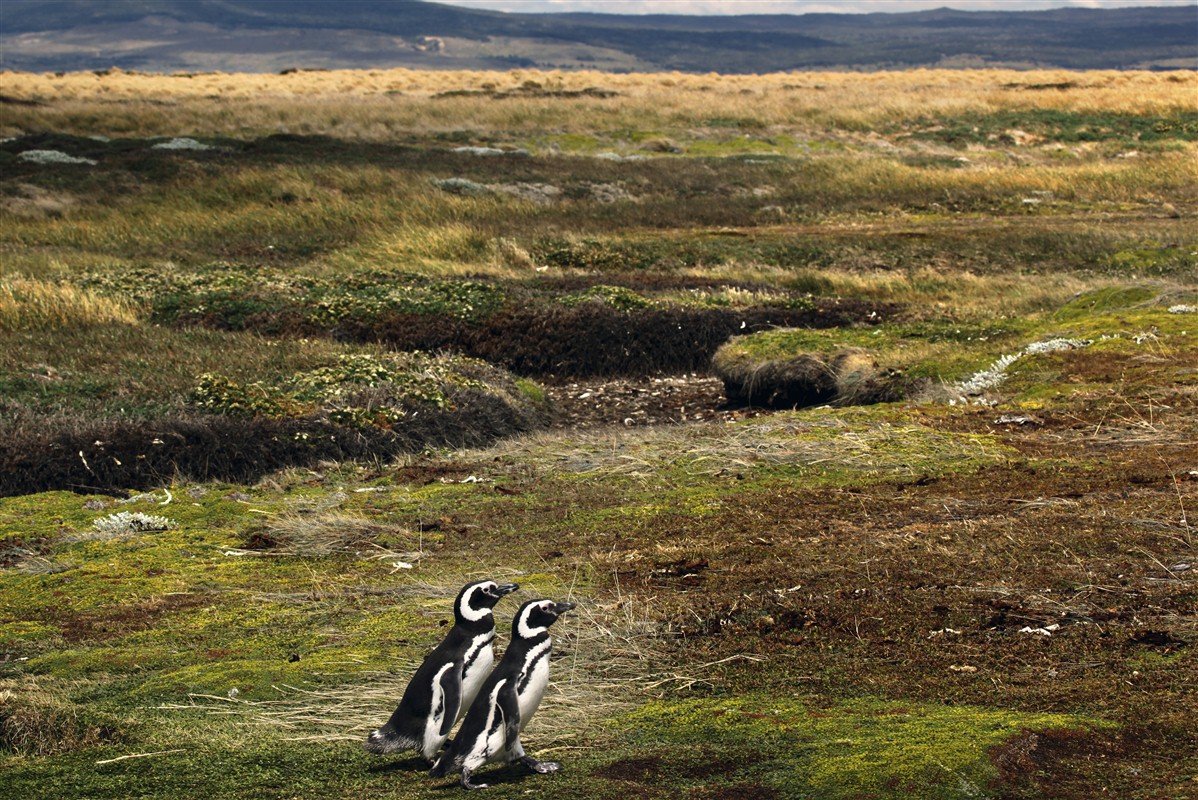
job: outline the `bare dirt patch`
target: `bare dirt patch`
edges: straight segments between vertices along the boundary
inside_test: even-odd
[[[722,380],[699,372],[675,376],[587,380],[547,383],[544,388],[553,406],[552,426],[557,427],[587,428],[608,425],[638,426],[716,420],[734,421],[765,413],[762,409],[733,408],[728,406]]]

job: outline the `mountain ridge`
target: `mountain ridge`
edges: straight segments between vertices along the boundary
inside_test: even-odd
[[[392,67],[497,69],[526,68],[747,73],[823,69],[875,69],[960,66],[1086,69],[1198,69],[1198,5],[1107,9],[1066,8],[1043,11],[963,11],[946,8],[904,13],[706,16],[569,13],[517,14],[409,0],[380,3],[363,0],[297,0],[284,5],[264,0],[128,0],[118,3],[96,3],[85,0],[7,0],[0,8],[0,69],[39,72],[118,68],[155,72],[206,71],[270,72],[285,68],[385,68]]]

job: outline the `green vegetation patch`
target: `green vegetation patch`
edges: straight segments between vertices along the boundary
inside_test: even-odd
[[[656,786],[659,779],[684,788],[718,783],[754,787],[760,796],[842,798],[968,798],[984,796],[1000,775],[990,758],[991,750],[1028,730],[1087,729],[1093,724],[1074,715],[1025,713],[972,707],[907,704],[865,699],[817,709],[796,700],[756,695],[651,702],[620,719],[619,725],[624,734],[655,755],[637,765],[641,782]],[[598,775],[629,775],[627,760],[600,768]]]
[[[1085,291],[1052,312],[996,320],[885,322],[872,328],[808,329],[779,329],[732,338],[713,357],[713,368],[732,388],[751,387],[759,399],[774,392],[788,398],[786,381],[802,379],[804,365],[812,365],[839,389],[837,363],[848,354],[863,353],[875,360],[877,370],[904,374],[911,387],[918,381],[971,382],[984,373],[994,373],[993,386],[1003,381],[1005,372],[1023,377],[1008,388],[1024,394],[1025,400],[1050,385],[1061,384],[1060,364],[1078,357],[1067,351],[1084,348],[1091,356],[1120,353],[1126,358],[1153,348],[1158,356],[1181,357],[1198,343],[1192,315],[1179,312],[1189,306],[1180,301],[1192,295],[1158,285],[1118,284]],[[1159,379],[1153,366],[1142,362],[1123,366],[1127,380],[1138,373],[1146,383]],[[836,401],[842,396],[832,390],[820,402]],[[1054,377],[1040,368],[1052,364],[1059,365]],[[1035,348],[1040,341],[1049,343],[1047,350]],[[1054,340],[1062,340],[1062,348],[1050,347]]]
[[[560,298],[559,302],[568,307],[572,307],[584,302],[599,302],[622,311],[630,311],[643,308],[648,308],[654,305],[653,301],[626,287],[603,285],[595,285],[584,291],[565,295]]]
[[[1155,288],[1147,286],[1114,285],[1084,292],[1073,298],[1054,314],[1054,319],[1061,321],[1075,321],[1095,315],[1146,304],[1155,299],[1160,294]]]
[[[986,114],[970,113],[959,114],[949,119],[930,118],[913,123],[917,130],[910,136],[955,144],[981,143],[995,139],[1005,143],[1016,143],[1010,131],[1017,130],[1030,132],[1051,141],[1065,143],[1117,141],[1121,142],[1198,141],[1198,112],[1180,111],[1161,115],[1106,112],[1088,112],[1046,108],[1030,108]]]
[[[971,471],[1009,459],[1015,452],[990,435],[945,432],[863,409],[810,409],[775,414],[734,424],[698,425],[623,433],[578,433],[566,448],[561,442],[500,444],[493,451],[549,475],[575,475],[607,481],[624,477],[643,483],[648,479],[664,480],[668,486],[679,490],[676,503],[685,508],[693,507],[692,488],[698,486],[717,494],[722,489],[710,479],[735,473],[742,475],[803,477],[806,482],[836,485],[847,480],[874,480]],[[663,494],[655,482],[653,488],[656,503],[675,503],[670,492]]]
[[[1194,275],[1198,268],[1198,242],[1176,245],[1146,242],[1140,247],[1122,249],[1107,257],[1106,262],[1111,272],[1121,275],[1140,276],[1176,276]]]
[[[1179,302],[1177,295],[1167,296],[1133,287],[1094,291],[1078,297],[1058,315],[1052,335],[1079,341],[1085,346],[1019,359],[1010,365],[1004,389],[1022,402],[1040,404],[1049,399],[1073,395],[1084,399],[1116,391],[1120,397],[1173,395],[1184,405],[1186,396],[1197,379],[1192,366],[1198,362],[1198,314],[1193,311],[1198,305]],[[1094,314],[1085,314],[1087,308],[1103,309]]]
[[[485,363],[459,356],[437,356],[421,353],[341,355],[335,364],[300,373],[270,385],[261,381],[243,382],[219,374],[207,373],[200,376],[189,398],[194,406],[208,412],[275,419],[324,415],[334,422],[359,427],[388,427],[421,407],[453,410],[452,394],[464,390],[487,391],[487,384],[476,376],[490,369]]]
[[[269,332],[298,328],[327,329],[349,321],[371,322],[385,315],[445,316],[466,321],[483,319],[497,312],[504,304],[504,291],[495,285],[469,280],[427,280],[410,274],[372,270],[330,277],[320,277],[243,264],[217,263],[195,270],[138,268],[83,274],[73,279],[82,286],[109,296],[132,299],[150,308],[153,320],[166,323],[196,323],[237,330],[252,327]]]
[[[880,369],[901,370],[913,378],[947,378],[984,364],[1003,348],[1027,335],[1030,324],[1026,319],[1001,319],[967,322],[935,321],[883,323],[876,326],[820,330],[812,329],[778,329],[733,338],[716,352],[713,363],[719,374],[745,369],[752,365],[785,360],[804,354],[827,357],[850,348],[858,348],[875,355]]]

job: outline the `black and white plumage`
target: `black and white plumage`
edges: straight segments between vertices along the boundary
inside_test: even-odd
[[[495,662],[492,646],[495,635],[493,608],[502,597],[518,589],[518,584],[483,581],[466,585],[458,594],[454,605],[455,624],[437,648],[426,657],[409,683],[397,708],[386,724],[368,736],[365,746],[368,751],[384,755],[413,749],[430,762],[434,760],[458,718],[468,709]]]
[[[471,773],[485,764],[500,761],[523,764],[533,771],[542,774],[558,770],[561,764],[539,761],[526,755],[520,742],[520,734],[539,707],[549,680],[549,662],[552,644],[548,629],[562,614],[574,608],[574,604],[541,599],[525,602],[513,620],[512,639],[499,664],[484,683],[469,710],[457,735],[430,771],[432,777],[442,777],[458,771],[462,787],[470,789],[485,788],[487,784],[475,784],[470,780]]]

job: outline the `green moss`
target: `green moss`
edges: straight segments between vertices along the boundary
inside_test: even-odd
[[[626,287],[603,285],[595,285],[582,292],[564,295],[558,301],[569,308],[585,302],[599,302],[621,311],[631,311],[650,307],[654,305],[653,301]]]
[[[1156,297],[1158,292],[1150,287],[1117,285],[1086,292],[1071,300],[1055,313],[1054,318],[1061,321],[1069,321],[1144,304]]]
[[[535,382],[524,378],[516,378],[515,383],[520,392],[531,401],[535,404],[539,404],[544,403],[547,397],[543,388]]]
[[[76,797],[101,798],[165,798],[194,796],[197,787],[205,787],[204,794],[229,798],[264,798],[356,796],[382,791],[395,782],[395,775],[371,774],[367,769],[374,764],[360,747],[285,742],[273,736],[194,747],[187,740],[161,742],[152,752],[161,754],[137,759],[112,761],[130,753],[125,749],[113,747],[71,754],[52,759],[23,760],[5,769],[3,781],[13,795],[30,798]],[[423,792],[404,791],[403,797],[430,796]]]
[[[1107,264],[1111,271],[1133,277],[1144,276],[1192,275],[1198,267],[1198,259],[1195,255],[1198,242],[1174,246],[1143,247],[1121,250],[1109,256]]]
[[[784,147],[780,147],[775,141],[752,138],[747,136],[728,139],[701,139],[686,143],[687,155],[717,157],[734,156],[745,156],[753,158],[782,158],[786,155]]]
[[[666,758],[686,758],[693,747],[704,748],[706,760],[730,765],[726,780],[768,786],[784,797],[856,798],[865,795],[878,798],[948,798],[980,796],[997,775],[988,751],[1026,730],[1092,728],[1092,722],[1071,715],[1022,713],[984,708],[906,704],[867,699],[815,710],[794,699],[749,695],[745,696],[652,702],[622,717],[616,725],[633,743],[649,744]],[[682,773],[671,776],[682,787],[706,781]]]
[[[802,354],[829,356],[847,348],[861,348],[875,355],[880,368],[902,370],[912,377],[950,380],[981,368],[1028,335],[1029,320],[1000,320],[980,322],[943,322],[889,323],[871,327],[825,329],[780,329],[733,338],[719,349],[712,360],[718,371],[726,371],[731,367],[791,359]]]

